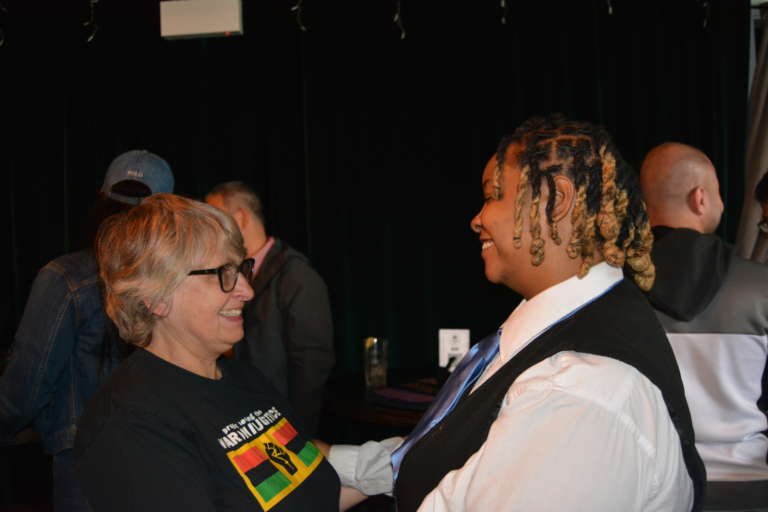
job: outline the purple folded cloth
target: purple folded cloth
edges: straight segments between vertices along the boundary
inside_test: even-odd
[[[374,394],[390,400],[395,400],[399,401],[424,404],[429,403],[434,399],[433,395],[424,394],[396,388],[384,388],[375,391]]]

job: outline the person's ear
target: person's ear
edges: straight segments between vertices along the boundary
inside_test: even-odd
[[[705,211],[706,195],[704,192],[704,188],[700,186],[696,186],[690,191],[688,195],[688,207],[695,215],[699,216],[703,215]]]
[[[245,229],[249,221],[247,213],[244,208],[238,207],[234,212],[232,216],[242,233]]]
[[[566,176],[562,175],[557,175],[553,177],[555,188],[555,201],[552,212],[552,218],[553,222],[558,222],[570,213],[573,204],[576,191],[575,186],[572,180]]]
[[[159,301],[159,302],[155,304],[151,304],[144,300],[144,303],[148,310],[154,315],[159,317],[163,317],[167,316],[170,311],[170,307],[167,303],[163,301]]]

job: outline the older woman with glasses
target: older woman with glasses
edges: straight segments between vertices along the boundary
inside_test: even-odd
[[[98,232],[96,250],[105,292],[106,312],[115,322],[123,338],[137,347],[89,404],[81,420],[75,447],[76,469],[90,503],[97,510],[171,510],[198,511],[221,510],[270,510],[279,511],[336,510],[352,504],[364,496],[348,488],[341,492],[338,477],[314,444],[303,437],[288,405],[257,370],[221,356],[243,337],[242,307],[254,294],[247,280],[255,261],[246,258],[241,235],[231,217],[208,205],[169,194],[157,194],[130,211],[110,219]]]

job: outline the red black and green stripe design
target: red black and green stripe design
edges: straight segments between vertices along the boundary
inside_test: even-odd
[[[265,511],[273,507],[300,485],[307,478],[312,474],[323,458],[315,445],[300,438],[291,424],[284,418],[259,437],[226,454],[251,492]]]

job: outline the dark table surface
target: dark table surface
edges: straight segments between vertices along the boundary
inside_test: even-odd
[[[327,387],[323,413],[318,438],[333,444],[360,444],[369,440],[379,440],[394,436],[407,436],[419,420],[429,403],[426,397],[435,395],[448,375],[443,369],[389,369],[387,380],[387,387],[380,392],[366,390],[363,372],[338,375],[331,379]],[[349,512],[394,512],[394,500],[386,495],[375,496],[352,508]],[[404,391],[406,398],[421,398],[417,401],[397,401]]]
[[[380,390],[366,390],[363,373],[354,373],[337,376],[330,381],[327,388],[319,437],[331,443],[358,444],[371,439],[377,440],[395,436],[405,436],[412,430],[429,404],[429,397],[434,396],[444,380],[438,370],[429,369],[388,370],[387,388]],[[398,400],[401,396],[407,400]]]

